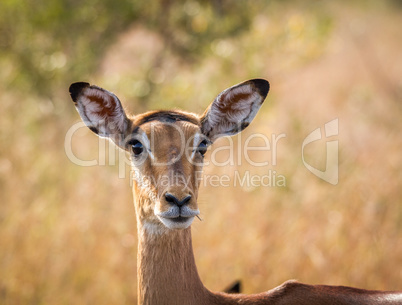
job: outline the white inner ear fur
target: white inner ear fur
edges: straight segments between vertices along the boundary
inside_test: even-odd
[[[257,113],[264,98],[249,84],[244,84],[230,88],[222,92],[215,100],[212,104],[206,118],[204,131],[211,132],[211,140],[215,139],[220,135],[228,135],[236,133],[231,131],[239,124],[250,123]]]
[[[89,125],[97,128],[100,136],[107,136],[112,132],[117,132],[122,133],[126,126],[126,118],[125,113],[118,98],[113,94],[105,90],[98,88],[92,88],[90,87],[85,89],[79,98],[77,105],[78,110],[84,120]]]

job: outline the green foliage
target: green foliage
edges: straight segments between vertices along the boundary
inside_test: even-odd
[[[130,1],[120,0],[118,7],[113,0],[102,1],[96,0],[83,1],[65,0],[40,0],[32,1],[15,0],[11,1],[2,1],[0,5],[1,51],[1,60],[7,67],[6,79],[9,86],[14,86],[46,95],[51,95],[52,86],[58,83],[64,83],[66,79],[88,74],[95,66],[99,57],[116,33],[127,27],[136,16],[137,12]]]
[[[87,1],[67,0],[36,0],[32,1],[16,0],[6,0],[0,2],[0,61],[3,67],[0,75],[7,85],[43,95],[51,96],[58,84],[65,86],[69,81],[87,76],[94,72],[105,49],[124,29],[135,23],[144,25],[159,34],[163,39],[165,47],[180,55],[184,59],[196,59],[198,55],[202,55],[208,47],[208,43],[217,38],[236,35],[249,27],[256,3],[249,7],[245,1],[173,1],[91,0]]]

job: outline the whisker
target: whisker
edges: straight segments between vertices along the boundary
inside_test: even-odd
[[[195,216],[201,221],[203,221],[203,219],[198,215]]]

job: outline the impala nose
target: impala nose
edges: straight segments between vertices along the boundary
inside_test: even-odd
[[[184,198],[180,200],[176,197],[173,195],[169,193],[166,193],[165,196],[166,203],[167,202],[173,205],[178,205],[176,206],[181,207],[187,204],[191,200],[192,196],[190,195],[185,196]]]

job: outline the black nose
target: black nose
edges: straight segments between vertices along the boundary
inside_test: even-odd
[[[173,195],[169,193],[166,193],[165,196],[166,201],[171,204],[177,205],[177,206],[181,207],[188,203],[190,201],[191,197],[191,195],[188,195],[181,200],[180,200],[176,197]]]

